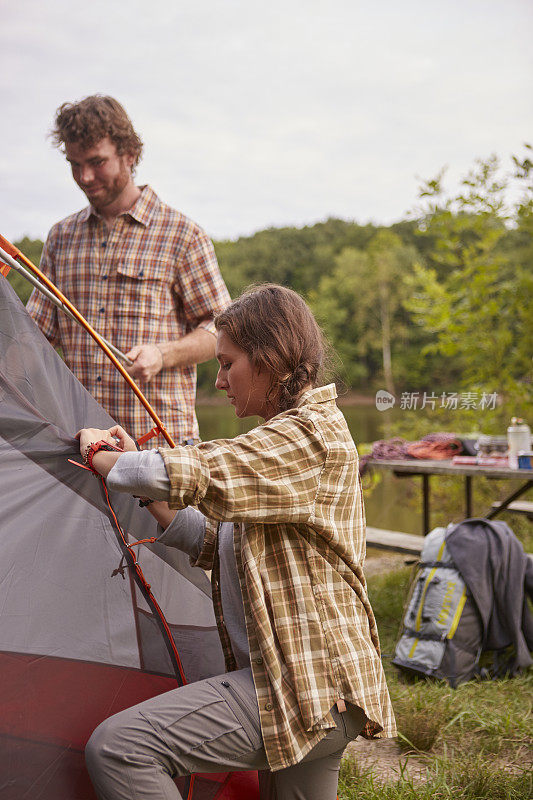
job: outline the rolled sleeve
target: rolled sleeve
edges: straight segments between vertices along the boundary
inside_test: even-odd
[[[189,244],[177,277],[179,286],[179,291],[183,304],[184,313],[190,328],[202,327],[211,332],[215,332],[213,317],[229,305],[230,297],[220,272],[213,245],[206,233],[198,227]]]
[[[307,522],[312,514],[320,482],[320,475],[327,457],[327,448],[309,420],[297,418],[280,418],[235,438],[201,443],[192,447],[160,450],[171,484],[170,507],[180,508],[186,505],[196,505],[207,517],[221,521],[246,522]]]
[[[209,483],[210,470],[208,462],[203,453],[196,446],[184,446],[173,448],[161,448],[159,452],[163,459],[170,483],[170,494],[168,499],[169,507],[175,509],[179,509],[189,506],[198,506],[205,496]]]
[[[216,330],[215,326],[214,319],[207,319],[209,320],[204,320],[198,324],[197,328],[202,328],[215,336],[216,336]]]

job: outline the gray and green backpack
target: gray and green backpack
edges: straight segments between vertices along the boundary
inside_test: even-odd
[[[414,581],[403,622],[403,631],[397,644],[392,664],[414,675],[423,675],[447,680],[453,688],[479,674],[479,659],[482,651],[483,631],[482,622],[476,605],[446,547],[446,528],[439,527],[434,529],[425,539],[420,562]]]

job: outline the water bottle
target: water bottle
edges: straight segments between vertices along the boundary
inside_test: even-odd
[[[508,452],[508,463],[510,468],[514,469],[518,469],[518,455],[520,451],[529,452],[531,448],[531,432],[529,427],[522,419],[513,417],[510,425],[507,430]]]

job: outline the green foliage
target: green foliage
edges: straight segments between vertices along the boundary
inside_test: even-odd
[[[531,345],[533,341],[533,285],[530,260],[533,246],[532,200],[528,161],[520,165],[525,179],[523,198],[515,208],[508,208],[504,202],[511,178],[502,175],[499,160],[494,156],[484,161],[478,161],[476,167],[462,180],[460,191],[454,196],[445,198],[441,182],[442,175],[424,185],[421,192],[426,204],[419,226],[420,237],[431,240],[426,264],[418,263],[408,281],[413,293],[406,305],[416,323],[433,336],[433,340],[425,349],[426,354],[438,357],[448,368],[458,385],[473,390],[495,391],[513,397],[517,411],[521,403],[523,411],[531,395]]]
[[[268,281],[288,286],[305,295],[317,286],[322,275],[331,272],[335,256],[345,247],[365,248],[377,229],[373,225],[360,226],[355,223],[337,219],[329,219],[324,222],[298,229],[294,228],[267,229],[248,237],[242,237],[234,241],[221,241],[214,244],[222,273],[232,296],[239,294],[246,285]]]
[[[513,172],[504,173],[496,156],[477,161],[453,196],[445,195],[442,184],[443,173],[421,186],[422,207],[413,212],[416,219],[403,221],[384,228],[333,219],[300,229],[271,229],[231,242],[217,242],[216,246],[222,270],[233,296],[252,282],[276,281],[300,291],[307,298],[341,360],[340,376],[348,387],[369,392],[385,386],[391,391],[446,391],[499,392],[512,402],[513,412],[527,414],[531,383],[531,344],[533,340],[533,205],[531,186],[531,147],[524,158],[513,157]],[[509,206],[506,200],[512,188],[512,197],[521,192],[519,201]]]
[[[309,301],[316,315],[338,352],[343,365],[342,376],[348,385],[354,386],[364,379],[372,385],[377,375],[391,393],[395,393],[395,381],[403,377],[394,370],[396,354],[404,349],[409,339],[410,328],[403,306],[407,291],[406,277],[412,269],[417,254],[413,245],[404,245],[398,235],[387,229],[382,229],[373,236],[365,250],[350,247],[344,249],[336,256],[332,273],[323,276],[316,289],[310,292]]]
[[[13,243],[34,265],[38,266],[40,261],[43,245],[42,240],[32,240],[25,236],[23,239]],[[8,280],[25,305],[33,289],[31,283],[13,269],[11,269],[8,275]]]
[[[44,244],[42,240],[38,239],[33,240],[26,237],[14,243],[17,248],[36,266],[40,266],[39,265]]]

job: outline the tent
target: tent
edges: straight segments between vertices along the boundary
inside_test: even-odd
[[[137,540],[157,536],[154,518],[131,497],[110,493],[111,507],[107,504],[103,484],[90,473],[73,465],[68,459],[80,460],[74,433],[83,426],[108,427],[114,422],[85,390],[36,327],[6,279],[0,275],[0,488],[2,508],[0,531],[0,677],[3,708],[0,715],[0,796],[5,800],[94,800],[95,796],[84,765],[83,746],[99,722],[122,709],[183,684],[225,671],[213,613],[209,580],[203,571],[191,567],[186,555],[157,543],[134,545]],[[257,796],[257,777],[254,772],[187,777],[176,781],[184,798],[192,800],[248,800]]]

